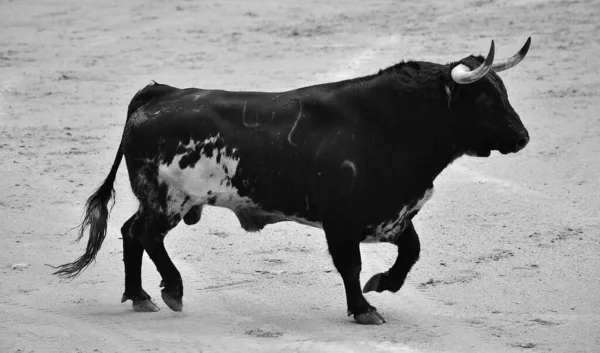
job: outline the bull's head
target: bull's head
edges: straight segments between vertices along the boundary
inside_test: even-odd
[[[466,154],[483,157],[489,156],[492,150],[497,150],[504,154],[517,152],[524,148],[529,141],[528,132],[521,121],[519,115],[515,112],[508,99],[506,88],[497,73],[512,68],[524,58],[530,46],[531,38],[529,38],[522,49],[512,57],[504,61],[494,62],[494,42],[492,41],[489,53],[486,58],[470,56],[450,65],[451,73],[451,79],[445,88],[448,99],[448,105],[459,129],[459,143],[464,150]]]

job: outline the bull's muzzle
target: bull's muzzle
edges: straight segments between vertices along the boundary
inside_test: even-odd
[[[519,152],[521,150],[526,147],[526,146],[529,142],[530,139],[528,134],[526,130],[525,132],[521,133],[515,138],[510,141],[515,141],[513,142],[505,144],[505,148],[500,148],[499,150],[502,154],[515,153]]]
[[[530,139],[528,135],[525,135],[517,140],[516,147],[516,151],[514,152],[517,152],[523,149],[528,143]]]

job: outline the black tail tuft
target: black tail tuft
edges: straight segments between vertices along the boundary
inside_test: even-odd
[[[85,253],[73,262],[54,267],[57,271],[54,274],[67,279],[72,279],[76,277],[90,265],[94,260],[107,234],[107,223],[110,211],[108,204],[112,200],[111,209],[114,204],[114,196],[115,192],[113,186],[116,177],[117,171],[123,155],[120,147],[111,170],[105,181],[87,200],[84,216],[79,228],[78,241],[83,237],[85,230],[89,228],[89,238]]]

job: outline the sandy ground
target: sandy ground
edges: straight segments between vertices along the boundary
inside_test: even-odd
[[[600,352],[600,224],[599,219],[600,111],[600,4],[596,1],[374,1],[152,1],[0,0],[0,217],[0,352],[131,352],[136,351],[189,352],[373,352],[472,352],[523,351]],[[136,313],[119,301],[124,285],[119,227],[136,210],[123,163],[116,184],[117,200],[109,225],[109,234],[94,266],[71,283],[60,282],[44,264],[63,264],[81,254],[85,243],[74,245],[75,232],[62,234],[79,221],[85,199],[107,174],[120,140],[127,104],[134,93],[152,79],[177,86],[255,90],[278,90],[368,74],[406,58],[446,62],[474,53],[486,53],[491,39],[496,39],[497,57],[511,56],[531,34],[534,43],[525,62],[502,75],[512,102],[531,134],[531,144],[518,155],[460,159],[436,180],[436,193],[415,221],[423,246],[422,257],[398,295],[370,293],[367,298],[387,317],[387,325],[364,327],[345,317],[344,289],[327,253],[324,235],[320,230],[289,223],[270,226],[260,233],[246,234],[230,211],[206,208],[202,221],[193,227],[179,226],[167,238],[167,247],[183,275],[186,288],[183,313],[171,313],[160,300],[157,271],[145,258],[144,286],[164,310],[153,314]],[[363,281],[390,266],[395,257],[392,246],[363,245]]]

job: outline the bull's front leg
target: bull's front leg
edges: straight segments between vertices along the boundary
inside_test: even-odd
[[[328,244],[329,251],[332,257],[334,265],[342,277],[345,289],[348,309],[348,316],[353,315],[355,320],[362,324],[373,324],[377,325],[386,322],[382,315],[378,313],[376,308],[370,305],[364,297],[360,285],[361,260],[360,247],[360,228],[343,222],[344,218],[340,217],[329,222],[324,222],[323,224]]]
[[[372,291],[380,292],[387,290],[395,293],[402,287],[409,272],[419,258],[420,250],[420,244],[418,236],[411,221],[410,220],[403,232],[399,235],[394,243],[398,248],[398,255],[394,264],[387,272],[374,275],[365,285],[363,291],[365,293]]]

